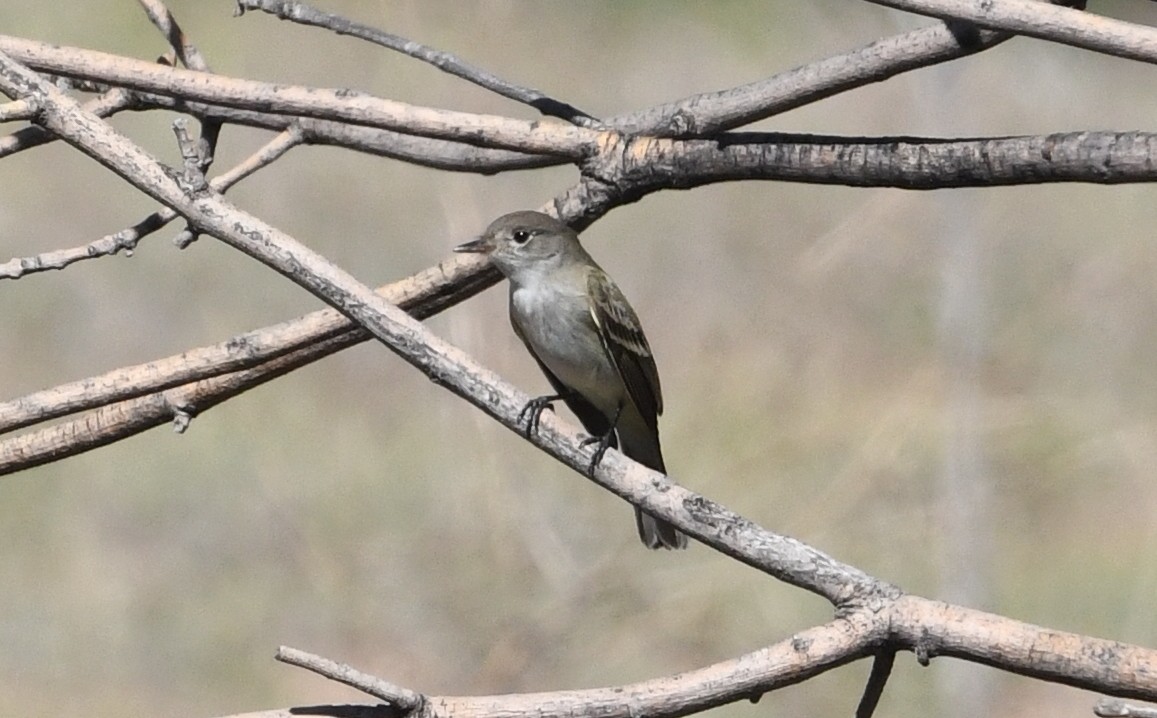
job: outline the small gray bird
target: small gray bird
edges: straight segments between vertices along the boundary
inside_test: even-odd
[[[530,351],[557,394],[533,400],[524,411],[528,434],[535,430],[540,413],[554,400],[562,399],[592,436],[600,440],[592,471],[608,447],[621,448],[624,454],[654,470],[666,473],[660,446],[657,419],[663,408],[658,371],[637,315],[620,290],[580,244],[577,233],[562,223],[540,212],[518,211],[496,219],[479,239],[456,247],[454,251],[484,254],[510,280],[509,312],[514,331]],[[650,548],[686,548],[688,537],[671,525],[635,508],[641,541]]]

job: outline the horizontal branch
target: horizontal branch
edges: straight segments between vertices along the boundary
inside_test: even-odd
[[[1157,28],[1141,25],[1035,0],[988,0],[982,3],[971,0],[868,0],[874,3],[923,15],[967,21],[990,29],[1007,31],[1119,57],[1157,64]]]
[[[461,697],[424,695],[386,683],[387,691],[376,691],[379,679],[303,652],[293,652],[301,660],[293,661],[331,679],[359,687],[382,699],[399,695],[416,710],[396,713],[413,718],[632,718],[642,715],[658,718],[676,718],[741,700],[757,701],[763,694],[804,680],[868,655],[883,647],[912,651],[925,666],[937,656],[953,656],[1027,676],[1124,697],[1151,700],[1157,696],[1157,651],[1054,630],[913,595],[903,595],[871,609],[856,610],[828,623],[798,632],[787,639],[739,657],[675,675],[632,684],[602,688],[507,695]],[[347,706],[336,707],[332,713],[319,706],[316,715],[346,715]],[[271,711],[246,714],[246,718],[271,718],[285,713]]]
[[[568,161],[557,157],[486,148],[451,141],[322,119],[271,113],[192,101],[148,93],[135,93],[136,101],[131,109],[167,109],[191,114],[199,117],[272,130],[282,130],[294,126],[298,127],[305,143],[341,147],[439,170],[488,174],[521,169],[531,169],[562,164]]]
[[[803,630],[780,642],[735,658],[672,676],[612,687],[485,696],[422,696],[411,718],[637,718],[677,718],[742,700],[757,701],[766,692],[798,683],[867,655],[865,648],[884,638],[881,622],[864,613],[858,613],[821,625]]]
[[[745,180],[769,180],[865,187],[887,187],[922,190],[964,187],[983,187],[1064,182],[1111,184],[1157,181],[1157,132],[1079,132],[1048,135],[965,140],[909,137],[848,139],[832,137],[755,133],[730,133],[711,140],[672,140],[649,138],[625,138],[622,151],[603,153],[583,168],[632,199],[665,188],[685,189],[721,182]]]
[[[654,187],[692,187],[716,182],[755,179],[919,189],[1074,181],[1104,183],[1151,181],[1154,156],[1148,135],[1141,133],[1089,133],[1035,137],[956,140],[917,138],[803,138],[784,135],[737,133],[676,147],[678,163],[663,144],[639,137],[629,141],[649,149],[645,158],[601,151],[601,162],[621,159],[637,167],[656,164],[655,149],[675,163],[653,177],[639,176],[664,183]],[[543,166],[557,161],[553,158],[500,150],[488,150],[457,142],[317,119],[301,119],[302,141],[346,146],[443,169],[486,172]],[[54,48],[20,40],[26,53],[41,58],[73,58],[62,68],[52,63],[53,70],[78,71],[78,66],[103,65],[98,76],[125,82],[119,73],[144,65],[156,77],[180,76],[198,82],[228,78],[192,73],[74,48]],[[809,92],[831,91],[866,79],[854,73],[856,53],[785,73],[770,82],[747,88],[772,104],[777,96],[783,103],[801,95],[786,88],[797,86],[818,69],[835,84],[812,84]],[[137,103],[195,112],[200,116],[273,128],[291,127],[296,117],[137,93]],[[940,54],[952,55],[968,45],[957,42],[953,52],[947,38],[956,36],[941,26],[917,31],[937,44],[925,54],[884,53],[889,60],[871,66],[896,72]],[[713,129],[737,120],[722,98],[717,105],[700,95],[706,109],[701,114],[683,115],[686,130]],[[911,33],[883,44],[905,49],[917,39]],[[618,182],[613,168],[598,168],[595,173],[605,181]],[[600,134],[603,144],[628,141],[616,133]],[[314,90],[279,86],[307,96]],[[656,121],[664,113],[682,105],[677,102],[650,119]],[[487,117],[456,113],[486,123]],[[12,38],[0,37],[0,48]],[[628,185],[637,180],[626,175]],[[200,96],[215,96],[206,90]]]
[[[119,84],[131,89],[234,107],[260,106],[267,112],[346,121],[356,124],[472,144],[577,160],[595,151],[603,133],[566,124],[532,122],[510,118],[420,107],[376,97],[352,90],[313,88],[262,82],[169,67],[90,50],[84,52],[0,34],[0,50],[32,68],[78,78]]]
[[[876,41],[857,50],[800,66],[760,81],[725,90],[694,95],[647,109],[621,114],[606,120],[606,124],[626,133],[676,137],[712,134],[748,124],[825,98],[856,87],[882,81],[905,72],[969,55],[1003,42],[1010,35],[990,32],[966,32],[940,23]],[[426,140],[411,148],[399,147],[396,139],[380,136],[381,129],[322,124],[313,127],[303,123],[303,129],[326,143],[347,146],[369,145],[371,151],[384,145],[403,154],[397,158],[439,168],[484,172],[565,162],[555,157],[489,150],[471,146],[457,150],[444,146],[461,143],[411,136],[415,140]],[[126,86],[148,80],[140,74],[141,62],[76,47],[61,47],[0,35],[0,48],[41,70]],[[162,96],[142,99],[143,104],[189,111],[195,114],[271,129],[282,129],[295,118],[283,110],[258,112],[252,107],[216,102],[170,91],[165,81],[147,83],[142,90]],[[320,124],[337,118],[331,117],[311,120]]]
[[[951,656],[1031,677],[1121,697],[1157,701],[1157,650],[1050,629],[989,613],[906,594],[894,603],[889,614],[893,644],[915,652],[922,663],[936,656]]]

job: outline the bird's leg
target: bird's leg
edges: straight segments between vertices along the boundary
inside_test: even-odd
[[[519,424],[525,423],[525,436],[530,439],[537,431],[541,414],[547,409],[553,410],[553,402],[567,397],[563,394],[541,396],[531,400],[521,411],[517,418]]]
[[[623,404],[620,404],[608,431],[601,437],[592,436],[582,440],[580,446],[586,446],[597,443],[597,447],[588,468],[588,475],[593,478],[594,473],[596,469],[610,445],[615,433],[618,422],[623,410]]]

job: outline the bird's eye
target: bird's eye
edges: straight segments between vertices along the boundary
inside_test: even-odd
[[[512,232],[512,238],[515,243],[521,245],[526,243],[530,239],[532,235],[530,231],[523,229],[517,229]]]

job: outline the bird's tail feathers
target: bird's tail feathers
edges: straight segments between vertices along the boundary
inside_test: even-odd
[[[636,507],[636,521],[640,539],[649,549],[683,549],[687,547],[688,537],[671,524],[647,513]],[[622,452],[633,459],[655,470],[667,474],[657,435],[652,432],[634,432],[619,430],[618,437]],[[637,433],[641,436],[633,436]]]

